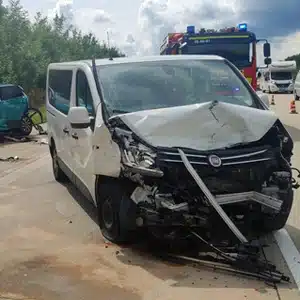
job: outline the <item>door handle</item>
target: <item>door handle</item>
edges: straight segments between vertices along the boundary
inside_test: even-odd
[[[63,131],[64,133],[69,134],[69,129],[68,128],[64,128]]]
[[[72,135],[72,139],[73,137],[74,139],[78,140],[78,136],[77,133],[73,133]]]

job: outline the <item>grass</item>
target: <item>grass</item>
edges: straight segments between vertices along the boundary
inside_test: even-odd
[[[36,113],[32,118],[33,123],[36,125],[46,123],[47,119],[46,121],[46,108],[47,107],[43,106],[39,108],[39,112],[40,110],[42,117],[42,121],[41,119],[39,115],[39,114]],[[33,113],[30,113],[30,115],[33,115]]]

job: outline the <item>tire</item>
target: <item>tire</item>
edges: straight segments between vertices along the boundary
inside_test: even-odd
[[[137,214],[137,208],[135,203],[129,198],[135,187],[131,182],[124,181],[121,179],[106,178],[101,182],[97,184],[97,207],[99,227],[100,227],[102,234],[106,239],[114,243],[118,244],[134,242],[137,236],[136,218]]]
[[[294,98],[295,100],[299,100],[299,96],[295,93],[297,92],[294,92]]]
[[[33,126],[31,119],[26,115],[22,117],[20,124],[20,134],[23,136],[29,136],[31,134]]]
[[[294,195],[292,188],[290,188],[287,193],[282,195],[281,199],[283,202],[281,210],[278,214],[272,217],[265,218],[263,221],[263,228],[265,232],[270,232],[282,229],[285,225],[287,221],[291,211],[293,203]]]
[[[55,146],[52,146],[50,149],[51,154],[52,158],[52,168],[54,177],[57,182],[63,183],[68,181],[68,179],[66,175],[63,171],[59,165],[57,152]]]

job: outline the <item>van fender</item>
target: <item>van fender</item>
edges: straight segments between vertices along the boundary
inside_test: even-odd
[[[96,175],[102,175],[112,177],[119,177],[121,170],[121,153],[118,144],[113,141],[111,134],[106,126],[102,122],[102,126],[96,126],[95,128],[92,145],[93,149],[92,153],[93,165],[94,170],[92,171]]]

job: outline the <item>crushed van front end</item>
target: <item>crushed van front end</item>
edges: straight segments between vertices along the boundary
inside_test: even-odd
[[[278,120],[271,124],[260,138],[253,141],[242,142],[215,149],[205,146],[200,149],[193,149],[182,144],[177,146],[183,139],[187,140],[186,134],[182,132],[172,146],[162,145],[152,145],[150,136],[143,138],[138,128],[128,121],[128,116],[124,118],[116,116],[110,123],[114,129],[113,138],[119,145],[121,152],[122,176],[135,183],[136,187],[131,196],[138,209],[136,219],[137,226],[145,226],[155,235],[162,238],[177,238],[184,228],[191,228],[217,234],[229,230],[240,242],[244,243],[248,241],[246,236],[249,231],[263,232],[278,229],[284,226],[291,208],[293,197],[293,189],[295,185],[290,164],[293,144],[291,139],[282,125]],[[157,132],[163,132],[171,128],[165,115],[163,126]],[[223,107],[219,104],[224,114],[235,107]],[[218,119],[216,129],[223,126]],[[141,124],[141,120],[135,117],[136,124]],[[207,124],[212,125],[211,120],[207,120]],[[158,140],[158,133],[153,139]],[[149,114],[147,120],[151,122]],[[201,111],[206,111],[206,106]],[[208,109],[213,115],[213,110]]]

